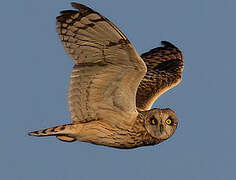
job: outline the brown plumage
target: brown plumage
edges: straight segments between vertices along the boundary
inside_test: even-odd
[[[72,124],[64,125],[32,132],[28,135],[35,136],[54,136],[63,141],[71,142],[77,140],[91,143],[119,148],[133,148],[141,146],[157,144],[167,139],[174,133],[178,123],[177,118],[173,110],[167,109],[155,109],[149,110],[156,98],[170,88],[176,85],[181,81],[183,66],[183,62],[182,53],[174,45],[165,41],[161,43],[165,46],[151,50],[140,57],[132,45],[126,37],[112,22],[93,10],[81,4],[72,3],[72,6],[78,10],[68,10],[62,11],[60,16],[57,17],[57,31],[66,51],[75,63],[70,80],[68,100],[71,116]]]
[[[177,85],[182,79],[182,73],[184,66],[183,56],[180,50],[172,44],[166,41],[162,41],[162,45],[165,47],[159,47],[151,50],[141,55],[141,57],[144,61],[147,67],[147,72],[141,82],[138,88],[136,99],[136,105],[138,109],[143,110],[149,110],[157,98],[168,90]]]

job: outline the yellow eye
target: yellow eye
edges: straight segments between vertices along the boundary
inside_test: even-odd
[[[172,120],[170,119],[168,119],[165,121],[167,125],[171,125],[172,124]]]
[[[157,124],[157,120],[155,118],[151,118],[150,121],[150,122],[152,125],[156,125]]]
[[[156,123],[156,122],[153,118],[152,121],[151,121],[154,126]]]

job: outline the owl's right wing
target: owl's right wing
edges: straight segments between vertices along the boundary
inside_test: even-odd
[[[147,68],[147,72],[142,80],[139,85],[137,93],[136,100],[137,109],[142,110],[149,110],[152,106],[155,101],[159,96],[175,86],[181,82],[182,78],[182,73],[184,66],[184,60],[182,52],[176,47],[172,44],[166,41],[162,41],[163,47],[159,47],[151,50],[141,55],[141,56],[146,64]]]
[[[125,121],[129,121],[129,119],[133,119],[137,116],[136,103],[136,93],[138,86],[146,71],[146,66],[141,57],[136,52],[136,51],[124,34],[110,21],[95,11],[83,5],[72,2],[72,6],[78,10],[68,10],[62,11],[60,16],[57,17],[57,30],[65,49],[74,62],[75,64],[70,80],[68,100],[69,104],[69,110],[71,114],[72,123],[87,122],[95,120],[103,120],[105,119],[114,123],[124,120]]]

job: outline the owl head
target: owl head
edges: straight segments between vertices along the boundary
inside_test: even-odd
[[[177,127],[178,123],[177,117],[174,111],[170,109],[156,109],[158,108],[148,111],[148,112],[146,115],[145,122],[145,126],[149,134],[154,137],[158,139],[163,140],[167,139],[172,136],[175,131]]]

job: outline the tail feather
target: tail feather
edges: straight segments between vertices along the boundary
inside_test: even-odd
[[[72,142],[76,140],[76,138],[72,137],[72,136],[71,132],[72,134],[71,127],[74,125],[72,124],[68,124],[64,125],[61,125],[54,127],[49,128],[36,131],[30,132],[27,134],[30,136],[39,136],[37,137],[44,136],[56,136],[59,140],[63,141]]]
[[[76,139],[72,137],[63,135],[59,135],[55,136],[58,137],[56,138],[62,141],[68,142],[72,142],[76,141]]]

